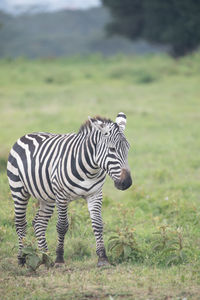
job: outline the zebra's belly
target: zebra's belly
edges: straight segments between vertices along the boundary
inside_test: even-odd
[[[34,189],[34,193],[33,191],[30,187],[26,186],[28,192],[32,197],[37,199],[40,201],[54,202],[56,200],[57,194],[58,192],[64,198],[66,198],[66,201],[72,201],[81,198],[86,198],[92,194],[94,194],[101,189],[105,180],[101,181],[91,180],[86,180],[75,185],[74,186],[68,183],[66,184],[64,188],[62,188],[62,191],[54,189],[53,184],[50,186],[46,182],[44,190],[41,186]]]
[[[80,198],[86,198],[91,195],[94,194],[99,191],[102,187],[105,180],[105,177],[102,181],[102,179],[98,181],[96,180],[85,180],[81,182],[76,183],[76,185],[74,182],[74,185],[67,183],[66,184],[64,188],[66,195],[68,195],[71,201]]]
[[[45,184],[42,188],[41,184],[40,186],[35,184],[34,189],[33,189],[28,185],[26,185],[26,188],[28,192],[32,197],[37,199],[37,200],[50,202],[54,202],[56,198],[56,196],[51,187],[47,184]]]

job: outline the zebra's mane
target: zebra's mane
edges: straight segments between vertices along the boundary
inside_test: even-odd
[[[86,130],[87,130],[91,131],[92,129],[92,128],[91,124],[89,120],[86,120],[85,123],[82,124],[80,128],[78,133],[80,133]],[[104,118],[100,116],[96,116],[91,119],[93,119],[102,121],[104,123],[112,123],[112,121],[110,119]]]

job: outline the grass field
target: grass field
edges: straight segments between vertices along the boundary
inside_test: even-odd
[[[50,59],[31,61],[24,59],[0,61],[0,230],[0,299],[6,299],[166,299],[200,299],[200,132],[200,53],[178,60],[174,60],[167,56],[120,56],[106,59],[98,56],[54,60]],[[121,246],[128,246],[129,255],[119,249],[107,252],[112,265],[104,270],[96,267],[97,259],[95,251],[95,244],[86,203],[82,200],[71,203],[69,210],[71,226],[66,238],[65,249],[66,264],[61,268],[47,268],[43,265],[34,272],[27,268],[20,268],[17,264],[17,237],[14,226],[14,217],[13,204],[9,190],[6,174],[6,163],[9,150],[17,138],[28,132],[43,131],[57,133],[76,132],[88,116],[100,115],[114,119],[120,110],[127,114],[127,122],[126,135],[131,145],[129,161],[135,185],[126,191],[122,192],[114,188],[112,181],[108,178],[104,187],[103,219],[104,223],[104,238],[107,249],[111,237],[115,233]],[[57,217],[55,212],[47,229],[47,239],[51,256],[55,259]],[[35,240],[31,223],[37,208],[37,202],[31,198],[28,210],[28,233],[26,241],[34,247]],[[135,244],[135,251],[130,247]]]

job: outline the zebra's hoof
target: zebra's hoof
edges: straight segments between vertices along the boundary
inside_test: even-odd
[[[54,268],[55,266],[55,268],[59,268],[65,265],[63,264],[65,263],[64,260],[63,255],[57,255],[55,262]]]
[[[55,263],[63,264],[65,262],[63,256],[58,255],[56,258]]]
[[[22,267],[24,266],[26,262],[26,258],[24,257],[18,257],[18,265]]]
[[[109,263],[107,258],[99,258],[98,260],[97,267],[106,267],[110,266],[110,263]]]
[[[55,262],[54,267],[55,268],[61,268],[65,266],[65,263],[63,262]]]

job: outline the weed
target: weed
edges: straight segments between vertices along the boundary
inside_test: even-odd
[[[157,254],[156,257],[156,263],[159,264],[163,264],[167,266],[184,263],[187,262],[190,251],[184,244],[183,241],[183,232],[181,228],[177,228],[176,230],[173,230],[166,225],[164,225],[159,227],[159,231],[158,231],[154,233],[158,237],[154,240],[153,245],[153,252]]]
[[[25,257],[26,265],[30,270],[35,271],[42,264],[43,264],[48,268],[52,266],[53,266],[53,261],[49,254],[48,253],[39,251],[36,246],[32,243],[24,240],[23,245],[24,243],[24,247],[22,249],[22,256],[24,259]]]
[[[141,259],[141,252],[139,248],[137,241],[136,243],[135,233],[135,229],[130,229],[126,227],[122,230],[118,230],[115,234],[115,235],[110,236],[109,240],[108,241],[108,251],[110,252],[111,256],[111,260],[114,262],[120,262],[129,260],[132,261],[136,261],[140,259]]]

